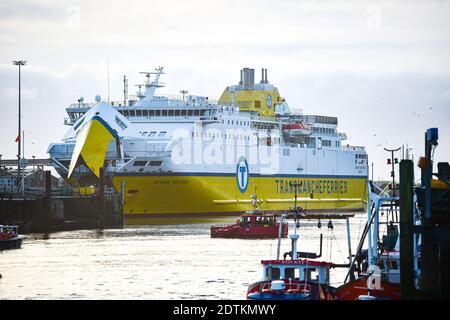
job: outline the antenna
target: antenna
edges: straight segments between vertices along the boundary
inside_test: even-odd
[[[107,59],[107,94],[108,98],[107,100],[109,105],[110,103],[110,82],[109,65],[109,56]]]
[[[124,75],[123,79],[124,89],[123,94],[124,92],[124,103],[125,107],[127,105],[128,89],[128,78],[127,80],[126,75]]]
[[[187,90],[183,90],[185,89],[179,91],[183,96],[182,101],[185,101],[185,95],[188,94],[189,91]]]

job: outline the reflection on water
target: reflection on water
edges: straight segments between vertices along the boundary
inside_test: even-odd
[[[87,230],[55,233],[47,235],[39,234],[29,234],[21,249],[0,252],[0,299],[245,299],[246,288],[250,283],[260,280],[262,276],[260,261],[264,259],[276,258],[277,240],[211,239],[209,233],[210,223],[175,225],[139,226],[113,230]],[[322,222],[322,228],[318,229],[316,220],[301,221],[299,232],[299,251],[319,251],[319,233],[324,235],[322,260],[331,260],[337,263],[347,263],[348,249],[347,245],[345,220],[333,220],[334,230],[327,229],[327,223]],[[352,246],[354,250],[365,223],[365,213],[358,213],[351,220]],[[337,285],[344,280],[346,269],[332,269],[331,282]],[[290,240],[282,239],[281,254],[290,250]],[[235,218],[227,218],[226,222],[233,223]]]

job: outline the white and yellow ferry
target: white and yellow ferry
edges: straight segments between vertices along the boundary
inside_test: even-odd
[[[161,218],[185,218],[204,216],[240,214],[255,207],[255,200],[262,211],[283,212],[294,206],[296,194],[298,204],[308,211],[358,210],[364,208],[368,173],[367,156],[364,147],[343,145],[346,135],[337,131],[338,121],[336,117],[303,114],[301,110],[291,109],[276,87],[267,81],[267,69],[263,69],[260,83],[254,82],[254,69],[243,68],[239,84],[227,86],[217,102],[202,96],[187,95],[183,90],[183,96],[156,95],[155,91],[165,85],[160,80],[164,68],[160,67],[153,72],[146,72],[147,82],[140,86],[136,97],[129,97],[127,81],[124,76],[124,101],[107,103],[97,96],[94,104],[85,103],[81,98],[67,109],[69,117],[64,122],[71,126],[61,143],[50,144],[48,151],[57,171],[74,185],[90,185],[100,174],[100,168],[105,168],[115,190],[124,192],[124,216],[126,224],[151,223]]]

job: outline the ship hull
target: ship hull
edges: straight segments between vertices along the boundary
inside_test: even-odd
[[[112,179],[113,186],[119,193],[124,182],[124,221],[126,225],[158,223],[167,219],[184,219],[188,222],[196,219],[200,220],[229,215],[239,215],[254,208],[250,197],[256,193],[258,201],[258,208],[267,212],[284,212],[295,205],[295,195],[297,191],[297,205],[301,206],[305,211],[356,211],[364,209],[366,196],[366,184],[367,178],[363,176],[301,176],[273,175],[267,176],[251,174],[247,189],[242,193],[237,186],[235,174],[168,173],[152,174],[116,174]]]

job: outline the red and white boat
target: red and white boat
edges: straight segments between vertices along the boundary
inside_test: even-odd
[[[400,273],[400,264],[399,209],[399,197],[380,196],[374,192],[374,186],[369,183],[368,219],[362,236],[359,243],[343,285],[337,288],[335,292],[335,299],[340,300],[397,300],[401,299]],[[420,265],[420,247],[418,238],[414,244],[414,252],[416,268]],[[367,237],[367,250],[362,250],[362,247]]]
[[[210,230],[212,238],[231,238],[254,239],[273,238],[277,238],[280,232],[281,237],[286,238],[288,231],[288,226],[287,222],[282,222],[277,219],[277,215],[254,212],[250,212],[242,215],[235,224],[233,224],[222,226],[212,226]]]
[[[263,267],[263,280],[254,283],[249,286],[246,295],[247,299],[252,300],[333,300],[334,287],[330,286],[330,269],[339,266],[329,262],[310,260],[321,257],[322,253],[322,234],[320,244],[320,254],[308,252],[297,252],[297,245],[298,235],[295,230],[290,236],[292,250],[284,254],[283,259],[279,259],[280,238],[278,244],[278,252],[276,260],[262,260],[261,263]],[[287,255],[291,256],[291,259],[286,259]]]

